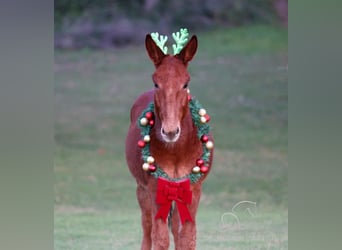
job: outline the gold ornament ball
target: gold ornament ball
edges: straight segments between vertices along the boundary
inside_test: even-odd
[[[146,126],[148,123],[148,119],[144,117],[140,119],[140,123],[142,126]]]
[[[214,145],[212,141],[208,141],[206,144],[207,149],[211,149],[215,146]]]
[[[203,116],[201,116],[200,119],[201,123],[206,123],[207,121],[205,117]]]
[[[145,142],[150,142],[150,136],[149,135],[145,135],[143,139]]]
[[[144,163],[142,166],[142,167],[144,171],[148,171],[149,169],[149,164],[148,163]]]
[[[192,172],[195,173],[199,173],[200,171],[200,167],[199,166],[195,166],[194,168],[193,166]]]
[[[154,163],[154,158],[152,156],[148,156],[147,158],[147,162],[150,164]]]
[[[203,108],[201,108],[198,113],[199,113],[200,116],[202,116],[206,115],[206,110]]]

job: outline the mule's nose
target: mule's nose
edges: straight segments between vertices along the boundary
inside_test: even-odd
[[[176,130],[171,131],[167,131],[163,128],[161,129],[161,133],[165,141],[170,142],[174,142],[179,138],[180,132],[180,128],[178,127],[177,126]]]

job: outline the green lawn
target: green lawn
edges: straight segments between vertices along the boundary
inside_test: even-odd
[[[212,117],[211,123],[215,139],[215,155],[213,168],[203,187],[203,195],[198,214],[198,249],[287,249],[288,204],[287,187],[288,183],[287,118],[287,30],[263,26],[254,26],[236,29],[223,29],[197,34],[199,41],[198,53],[188,68],[192,77],[190,84],[191,94],[199,99]],[[56,112],[55,133],[56,146],[55,155],[55,249],[138,249],[141,236],[140,213],[135,196],[135,182],[129,173],[125,162],[124,151],[125,136],[129,122],[129,110],[136,96],[153,86],[150,78],[154,68],[148,58],[143,45],[136,47],[103,51],[82,50],[73,52],[55,51],[55,108]]]

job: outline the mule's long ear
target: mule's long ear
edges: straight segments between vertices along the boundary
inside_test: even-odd
[[[153,40],[150,34],[147,34],[146,36],[145,43],[146,49],[150,58],[156,67],[159,66],[163,58],[166,56],[162,51],[156,44]]]
[[[196,35],[193,35],[190,40],[184,48],[182,49],[180,53],[176,55],[176,57],[183,61],[186,66],[190,61],[191,61],[195,54],[197,50],[198,44]]]

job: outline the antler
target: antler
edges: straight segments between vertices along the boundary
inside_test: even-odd
[[[157,32],[153,32],[155,33],[151,33],[151,36],[152,38],[160,49],[162,50],[164,54],[168,54],[167,53],[168,48],[165,46],[164,46],[168,38],[165,34],[165,36],[161,35],[160,36],[160,41],[159,38],[159,33]]]
[[[187,29],[186,28],[185,28],[182,29],[181,27],[180,32],[172,33],[172,36],[176,43],[172,45],[174,51],[174,55],[178,54],[182,49],[184,45],[188,40],[188,38],[189,34]]]
[[[173,44],[172,46],[174,53],[174,55],[178,54],[181,51],[188,40],[189,34],[187,29],[185,28],[181,28],[180,31],[176,32],[177,33],[172,33],[172,36],[176,44]],[[151,35],[152,39],[153,39],[158,47],[162,50],[164,54],[168,54],[167,53],[168,48],[165,45],[165,44],[168,38],[165,34],[165,36],[161,35],[157,32],[153,32],[155,33],[151,33]]]

